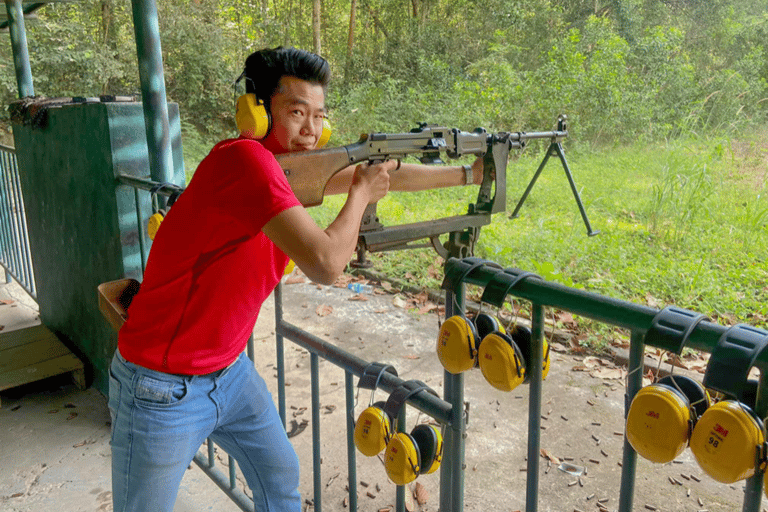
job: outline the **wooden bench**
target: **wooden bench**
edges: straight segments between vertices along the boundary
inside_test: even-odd
[[[43,379],[49,377],[66,373],[70,373],[76,386],[81,389],[85,389],[86,385],[85,380],[84,365],[57,337],[53,332],[43,325],[38,325],[26,328],[0,334],[0,391]]]

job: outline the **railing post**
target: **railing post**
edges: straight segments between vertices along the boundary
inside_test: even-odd
[[[279,282],[274,291],[274,300],[276,331],[276,360],[278,380],[277,382],[278,392],[278,410],[284,426],[287,427],[286,414],[286,401],[285,382],[284,359],[284,338],[277,327],[281,325],[283,321],[282,292],[282,282]]]
[[[444,431],[444,453],[441,467],[440,490],[440,511],[463,512],[464,490],[464,437],[465,429],[464,406],[464,374],[454,374],[444,371],[444,400],[452,405],[451,426]],[[446,290],[446,307],[445,312],[446,318],[456,314],[463,314],[465,301],[464,292],[464,283],[459,283],[454,291]]]
[[[356,457],[354,437],[355,422],[354,415],[355,398],[354,393],[354,375],[345,369],[345,380],[347,419],[347,441],[348,465],[349,511],[357,512],[357,494]]]
[[[529,383],[528,441],[526,491],[526,512],[536,512],[538,508],[538,489],[541,434],[541,408],[544,324],[545,324],[544,309],[542,305],[533,303],[532,308],[532,339],[530,357],[530,361],[526,361]]]
[[[642,332],[634,330],[631,333],[629,354],[628,371],[625,395],[625,405],[624,418],[626,419],[631,402],[635,395],[642,387],[642,383],[644,364],[644,356],[645,344]],[[633,504],[637,458],[637,454],[624,434],[624,441],[619,506],[619,512],[631,512]]]

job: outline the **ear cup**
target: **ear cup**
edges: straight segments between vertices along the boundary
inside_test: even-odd
[[[328,119],[324,117],[323,122],[323,126],[321,134],[317,141],[316,146],[318,148],[325,146],[329,141],[332,134],[332,131],[330,123]]]
[[[415,440],[410,434],[399,432],[387,443],[385,455],[385,467],[388,477],[397,485],[405,485],[415,480],[421,470],[421,466],[420,453]]]
[[[494,332],[484,337],[478,351],[478,361],[482,372],[486,380],[495,388],[504,391],[511,391],[524,382],[526,375],[525,361],[519,347],[508,335],[498,332]]]
[[[419,424],[412,430],[411,435],[418,448],[421,463],[420,474],[429,474],[434,472],[439,468],[442,458],[442,436],[439,429],[433,425]]]
[[[670,462],[680,454],[687,446],[691,430],[692,418],[688,399],[674,387],[665,384],[655,383],[640,390],[635,396],[630,406],[626,424],[626,433],[628,441],[639,455],[648,460],[658,463]]]
[[[693,454],[701,468],[716,481],[729,484],[754,476],[758,454],[763,455],[766,438],[763,423],[750,408],[735,401],[725,400],[710,407],[699,419],[693,431],[690,444]]]
[[[383,402],[378,402],[363,411],[360,415],[355,425],[354,436],[354,441],[356,446],[360,452],[369,457],[376,456],[387,446],[391,433],[391,420],[385,412]]]
[[[452,374],[459,374],[476,366],[478,335],[474,323],[459,315],[454,315],[446,320],[441,326],[437,341],[437,352],[438,358],[445,369]]]
[[[157,232],[164,218],[167,213],[165,209],[160,209],[151,216],[148,221],[147,228],[147,233],[150,240],[154,240]]]
[[[250,93],[242,95],[238,98],[236,106],[236,125],[238,130],[242,136],[253,139],[261,139],[267,136],[271,127],[271,118],[262,101],[257,98],[255,94]]]
[[[482,313],[476,316],[473,320],[477,331],[478,339],[481,340],[487,335],[493,332],[498,332],[505,333],[505,330],[496,317]]]

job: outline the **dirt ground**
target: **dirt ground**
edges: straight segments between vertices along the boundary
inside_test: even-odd
[[[65,511],[111,511],[109,468],[109,418],[104,397],[93,389],[79,391],[65,382],[54,381],[36,386],[3,392],[0,413],[0,511],[26,512],[54,509]],[[566,343],[554,342],[551,370],[543,388],[542,429],[538,510],[544,512],[618,510],[623,440],[624,370],[611,359],[570,353]],[[318,286],[304,281],[284,285],[284,305],[286,320],[366,360],[393,364],[402,378],[423,380],[442,396],[443,371],[434,353],[439,320],[435,307],[422,298],[388,292],[378,287],[372,295],[356,296],[345,287]],[[528,386],[504,393],[487,385],[479,371],[470,371],[465,378],[465,398],[470,404],[466,444],[465,511],[525,511],[528,408]],[[676,461],[662,466],[639,460],[633,510],[726,512],[742,509],[743,485],[720,485],[701,472],[688,449]],[[347,481],[344,384],[344,371],[321,359],[320,369],[322,509],[328,511],[344,511]],[[302,464],[300,491],[306,500],[302,510],[313,510],[309,352],[287,341],[285,354],[289,430],[298,428],[299,432],[291,438]],[[388,480],[381,460],[357,455],[359,511],[394,510],[395,486]],[[175,511],[212,510],[226,512],[239,510],[193,465],[184,479]],[[276,399],[274,331],[274,304],[266,302],[255,331],[257,369],[267,378]],[[413,502],[413,511],[437,511],[439,472],[417,479],[424,503]],[[584,468],[580,478],[557,469],[560,461]],[[369,402],[369,390],[358,394],[357,416]],[[411,409],[408,418],[409,426],[426,419]],[[382,391],[375,398],[386,399]]]

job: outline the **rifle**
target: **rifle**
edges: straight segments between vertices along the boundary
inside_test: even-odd
[[[410,243],[427,238],[441,256],[465,257],[471,255],[481,227],[490,223],[492,214],[504,211],[506,207],[506,168],[509,151],[513,149],[523,149],[531,139],[550,139],[550,149],[527,191],[526,196],[551,154],[557,154],[563,165],[590,235],[594,233],[590,226],[563,154],[561,143],[568,135],[565,115],[560,115],[555,130],[543,132],[509,132],[489,133],[481,127],[471,132],[423,123],[407,133],[377,133],[365,134],[356,142],[345,146],[286,154],[276,156],[296,196],[306,208],[322,204],[325,187],[333,175],[350,165],[362,162],[379,162],[414,155],[424,164],[440,164],[442,154],[454,160],[467,155],[483,156],[483,178],[475,203],[469,205],[467,214],[434,220],[384,228],[376,215],[376,204],[369,205],[363,217],[357,251],[357,266],[367,266],[364,253],[419,247]],[[441,244],[438,237],[446,233],[450,234],[448,242]],[[522,205],[523,197],[516,210]]]

